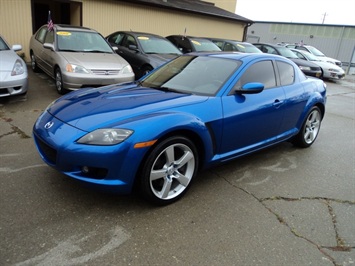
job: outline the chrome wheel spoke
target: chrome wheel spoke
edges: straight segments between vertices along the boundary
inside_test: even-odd
[[[168,197],[171,189],[172,183],[172,179],[165,178],[164,180],[164,184],[161,191],[159,193],[161,198],[163,198],[163,199]]]

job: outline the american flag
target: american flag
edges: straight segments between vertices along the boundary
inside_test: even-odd
[[[54,26],[53,22],[51,18],[51,14],[50,10],[48,14],[48,18],[47,27],[48,31],[52,31]]]

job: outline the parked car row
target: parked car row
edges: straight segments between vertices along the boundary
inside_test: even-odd
[[[262,52],[267,53],[280,55],[288,58],[295,62],[306,75],[320,78],[333,79],[341,79],[345,77],[345,73],[343,69],[334,61],[324,60],[323,56],[318,57],[302,49],[292,49],[290,45],[273,44],[259,43],[254,43],[255,46],[259,48]],[[299,48],[304,46],[295,46]],[[336,60],[337,61],[341,63],[340,61]]]
[[[261,43],[252,44],[228,39],[172,35],[165,37],[149,33],[126,31],[117,31],[105,37],[93,29],[59,24],[55,24],[52,30],[48,30],[47,25],[43,25],[30,39],[30,47],[31,67],[34,72],[41,70],[54,79],[56,88],[59,94],[85,87],[96,87],[115,83],[128,82],[140,78],[156,68],[182,54],[194,52],[211,52],[224,51],[248,53],[266,53],[275,54],[286,57],[295,62],[306,75],[321,78],[339,79],[344,77],[345,73],[341,68],[336,66],[341,61],[335,60],[329,65],[330,59],[318,50],[311,46],[287,45],[276,45]],[[17,85],[11,86],[2,82],[0,96],[12,95],[26,93],[27,86],[24,82],[22,87]],[[23,67],[23,60],[17,58],[16,69],[23,69],[23,75],[27,75],[26,68]],[[323,64],[306,54],[302,53],[304,49],[316,54]],[[14,51],[22,48],[15,45],[12,51],[3,40],[4,47],[15,55]],[[11,74],[11,80],[22,79],[23,83],[23,76]],[[299,53],[295,49],[291,52],[290,47],[295,47]],[[2,79],[6,78],[2,73]]]

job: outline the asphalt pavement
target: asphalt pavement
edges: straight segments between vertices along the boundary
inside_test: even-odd
[[[348,76],[342,81],[327,81],[328,97],[325,115],[317,141],[309,149],[297,149],[287,142],[200,173],[189,191],[180,201],[166,207],[155,207],[143,201],[136,195],[121,196],[104,194],[88,189],[44,164],[36,151],[32,136],[32,127],[36,119],[49,103],[59,97],[52,80],[42,73],[33,73],[29,70],[30,87],[26,96],[0,98],[0,265],[211,265],[355,265],[355,76]]]

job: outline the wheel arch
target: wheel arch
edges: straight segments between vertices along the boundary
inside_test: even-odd
[[[171,137],[175,136],[179,136],[184,137],[188,139],[192,142],[193,142],[197,151],[198,155],[198,171],[203,168],[204,163],[205,159],[206,149],[203,143],[203,141],[201,137],[195,132],[189,129],[176,129],[178,130],[171,131],[161,136],[157,142],[149,148],[142,159],[140,163],[137,171],[135,176],[134,185],[135,190],[139,181],[139,177],[142,173],[143,168],[145,163],[147,159],[150,155],[152,151],[158,144]]]

